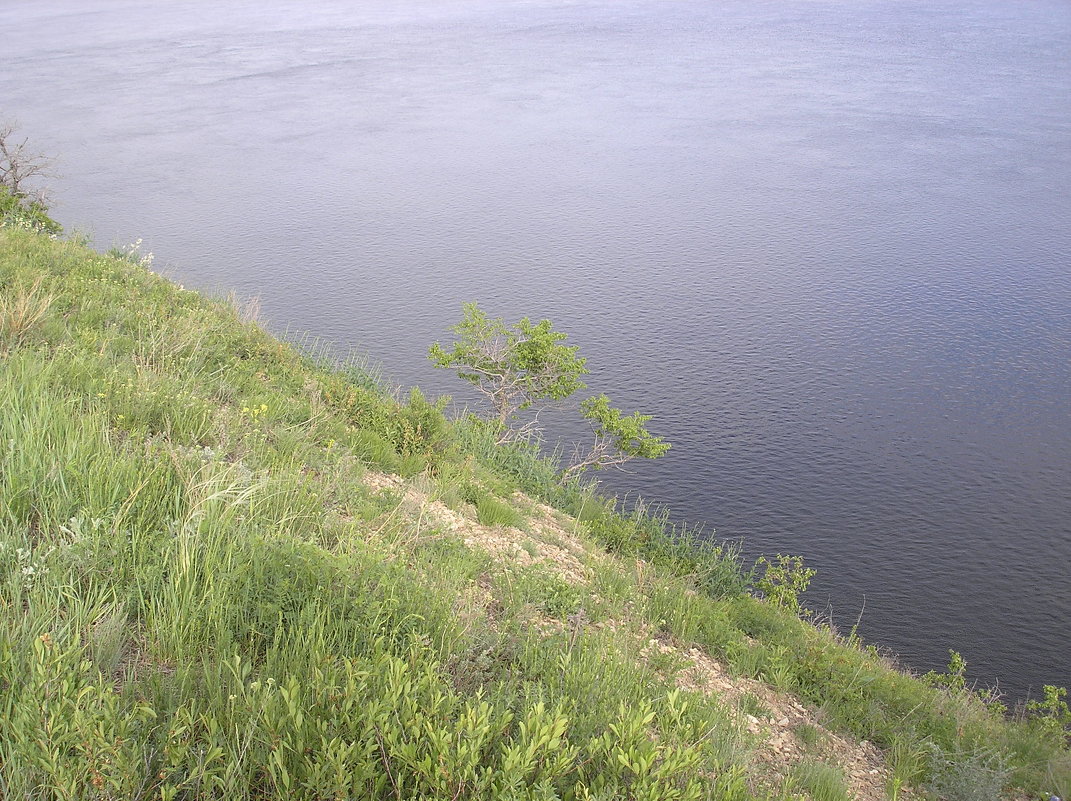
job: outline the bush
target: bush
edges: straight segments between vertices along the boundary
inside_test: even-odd
[[[935,746],[931,754],[930,780],[927,788],[944,801],[1000,801],[1001,793],[1010,774],[1005,756],[994,749],[980,747],[969,751],[958,746],[952,753],[943,752]]]
[[[9,227],[22,229],[54,236],[62,233],[62,226],[47,214],[48,210],[44,204],[36,201],[27,201],[12,194],[7,188],[0,186],[0,227]]]
[[[765,568],[763,576],[756,583],[756,587],[771,604],[794,614],[800,613],[799,597],[807,588],[816,571],[805,567],[803,557],[799,556],[787,556],[778,554],[774,563],[762,555],[756,563],[756,568]]]

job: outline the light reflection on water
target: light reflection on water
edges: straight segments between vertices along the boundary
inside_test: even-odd
[[[976,678],[1019,695],[1044,683],[1071,684],[1064,636],[1071,609],[1070,277],[1071,8],[1061,2],[545,2],[284,3],[106,2],[88,13],[79,2],[7,3],[0,16],[8,35],[0,98],[41,148],[60,155],[57,215],[69,226],[89,226],[104,246],[141,237],[185,283],[258,295],[274,328],[305,330],[381,359],[399,381],[457,394],[453,381],[428,367],[423,352],[474,298],[495,314],[549,316],[590,356],[591,383],[626,407],[657,413],[656,429],[675,444],[668,458],[611,481],[746,541],[749,553],[802,552],[820,571],[811,600],[850,626],[865,601],[862,631],[922,670],[942,665],[951,647],[964,653]]]

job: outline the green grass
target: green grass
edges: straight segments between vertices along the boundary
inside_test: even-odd
[[[488,494],[480,494],[475,503],[477,518],[482,525],[489,526],[497,526],[520,527],[524,525],[524,516],[517,511],[514,507]]]
[[[678,657],[639,658],[650,631],[685,650],[695,646],[804,700],[837,730],[885,745],[900,783],[938,787],[951,776],[984,788],[1002,782],[1034,792],[1068,792],[1068,752],[1062,726],[1038,715],[1003,717],[965,689],[936,687],[897,672],[877,653],[747,595],[749,574],[729,544],[696,545],[697,533],[642,505],[622,508],[590,486],[558,484],[556,466],[531,447],[492,448],[478,423],[447,419],[441,403],[387,389],[372,369],[285,344],[237,315],[233,307],[178,288],[137,262],[20,230],[0,229],[0,797],[36,799],[316,798],[741,799],[766,796],[752,777],[751,741],[716,698],[674,688]],[[525,526],[528,517],[510,500],[517,488],[573,516],[572,532],[604,555],[590,562],[588,584],[569,583],[543,563],[527,567],[495,561],[406,500],[406,492],[441,500],[487,526]],[[790,777],[814,797],[835,798],[835,783],[817,767]],[[397,490],[374,492],[366,482],[375,470],[396,475]],[[537,552],[535,527],[529,525],[517,549]],[[558,624],[538,629],[533,615]]]
[[[845,786],[845,778],[842,770],[831,765],[815,760],[808,759],[799,763],[791,772],[788,781],[791,786],[801,788],[812,801],[851,801],[852,797]]]
[[[811,724],[805,723],[800,723],[795,726],[794,733],[797,739],[801,743],[807,748],[813,748],[819,745],[823,738],[821,730],[817,727]]]

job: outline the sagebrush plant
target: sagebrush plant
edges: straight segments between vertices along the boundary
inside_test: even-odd
[[[752,739],[718,697],[676,687],[677,660],[640,658],[650,637],[722,659],[736,672],[773,681],[823,713],[828,726],[900,751],[900,775],[915,787],[963,774],[984,790],[999,780],[1035,793],[1066,787],[1068,753],[1062,731],[1047,721],[1063,697],[1020,719],[1005,719],[968,692],[930,686],[891,668],[881,655],[748,595],[737,544],[696,542],[702,534],[637,501],[624,507],[583,483],[560,484],[558,466],[525,443],[496,448],[493,427],[444,416],[442,403],[385,387],[372,369],[287,345],[239,317],[231,304],[209,300],[150,273],[143,264],[19,229],[0,229],[0,303],[14,303],[30,289],[49,302],[38,323],[7,339],[0,369],[0,796],[5,798],[258,799],[743,799],[767,797]],[[487,523],[508,509],[525,528],[516,545],[525,560],[503,561],[475,548],[428,508],[448,496],[471,520],[483,499]],[[560,510],[557,538],[575,540],[583,580],[563,577],[535,545],[548,535],[512,500],[518,489]]]
[[[934,747],[930,754],[931,762],[930,779],[927,786],[937,797],[951,801],[999,801],[1011,772],[1008,766],[1006,756],[990,745],[979,745],[969,749],[960,746],[951,754]]]

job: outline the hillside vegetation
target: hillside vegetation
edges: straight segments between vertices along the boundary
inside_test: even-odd
[[[626,513],[577,482],[561,485],[557,467],[523,444],[494,445],[494,434],[473,420],[453,421],[416,390],[401,400],[358,363],[338,365],[273,338],[229,303],[207,299],[150,272],[135,254],[102,255],[73,242],[10,227],[0,231],[0,793],[4,799],[631,799],[651,801],[886,798],[992,799],[1071,795],[1066,706],[1056,690],[1031,710],[1007,710],[963,684],[961,665],[924,680],[899,671],[879,651],[794,615],[790,561],[755,580],[732,548],[692,542],[691,534],[641,507]]]

